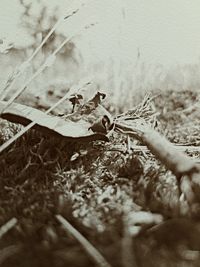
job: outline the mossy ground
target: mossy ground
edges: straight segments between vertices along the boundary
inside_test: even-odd
[[[66,234],[55,218],[55,214],[61,214],[93,244],[104,256],[113,267],[124,266],[124,245],[123,241],[125,224],[124,219],[124,211],[128,204],[130,212],[139,210],[150,211],[162,214],[165,220],[173,218],[178,204],[179,193],[176,178],[157,161],[150,153],[138,152],[127,153],[127,138],[115,133],[110,143],[106,143],[97,141],[88,143],[67,142],[56,138],[48,137],[34,130],[30,130],[13,145],[6,150],[0,157],[0,225],[4,225],[8,220],[14,217],[18,220],[18,224],[0,239],[0,266],[32,266],[82,266],[94,266],[94,264],[76,240],[70,234]],[[169,224],[161,226],[150,231],[146,230],[134,240],[131,250],[136,258],[138,266],[199,266],[200,254],[200,243],[197,239],[200,225],[196,222],[182,218],[170,220]],[[199,95],[191,91],[173,92],[168,91],[163,93],[155,99],[155,105],[160,113],[158,130],[165,134],[172,142],[199,145],[199,124],[200,120],[198,103]],[[14,134],[21,127],[1,120],[1,142],[3,142]],[[195,153],[191,156],[199,157],[199,153]]]

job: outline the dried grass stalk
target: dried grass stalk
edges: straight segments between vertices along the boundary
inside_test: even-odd
[[[2,238],[4,234],[5,234],[17,224],[17,219],[15,218],[13,218],[10,220],[2,226],[1,225],[0,232],[0,239]]]
[[[60,222],[65,230],[69,233],[73,235],[76,239],[83,247],[88,254],[97,265],[101,267],[112,267],[94,246],[78,231],[62,216],[60,215],[56,215],[56,219]]]

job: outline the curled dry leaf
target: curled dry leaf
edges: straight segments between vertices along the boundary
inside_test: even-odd
[[[97,92],[94,97],[81,106],[79,106],[77,110],[71,114],[64,116],[64,118],[69,119],[72,121],[76,122],[82,119],[90,123],[91,129],[95,132],[101,132],[106,133],[109,129],[113,122],[113,119],[111,115],[101,104],[102,100],[107,96],[105,94],[98,92]],[[98,128],[92,127],[96,124],[102,124],[101,127],[95,127]],[[105,126],[106,124],[106,131],[102,130]],[[100,129],[100,131],[97,130]]]
[[[63,137],[66,139],[88,140],[89,141],[94,140],[98,140],[109,141],[107,136],[102,133],[97,133],[93,132],[90,128],[92,124],[91,122],[82,116],[77,121],[73,121],[69,118],[58,117],[54,116],[48,115],[41,111],[28,106],[16,103],[12,103],[1,115],[1,118],[5,119],[12,122],[17,123],[24,125],[28,125],[28,124],[33,121],[37,124],[33,127],[43,132],[55,136]],[[0,101],[0,109],[3,110],[6,105],[7,101]]]
[[[97,92],[94,97],[85,103],[84,105],[80,106],[76,112],[69,117],[74,118],[78,117],[76,116],[81,116],[88,115],[94,112],[98,108],[102,101],[106,96],[104,93]],[[101,114],[96,115],[98,116]],[[104,113],[106,112],[104,111],[103,111]]]

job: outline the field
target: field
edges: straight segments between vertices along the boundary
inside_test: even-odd
[[[199,64],[169,67],[144,63],[139,56],[131,63],[116,58],[103,62],[86,62],[72,42],[66,47],[67,57],[62,53],[44,63],[44,69],[39,68],[48,53],[53,54],[49,47],[40,51],[33,60],[28,61],[34,49],[8,49],[8,54],[0,54],[1,65],[0,69],[1,107],[0,134],[0,266],[11,267],[65,266],[76,267],[96,266],[103,267],[149,267],[160,266],[195,267],[200,266],[200,226],[199,169],[200,91]],[[68,130],[62,135],[58,126],[51,126],[52,117]],[[32,121],[34,122],[31,128],[24,131],[18,138],[14,138]],[[28,64],[22,65],[17,74],[15,67],[27,60]],[[29,119],[36,110],[42,112],[33,119]],[[12,140],[9,146],[3,146]],[[75,131],[70,130],[73,124]]]

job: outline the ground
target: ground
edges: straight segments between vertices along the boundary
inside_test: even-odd
[[[177,212],[179,200],[179,189],[176,177],[156,160],[152,154],[147,151],[127,151],[127,138],[115,133],[110,142],[95,141],[86,143],[62,141],[58,138],[48,136],[35,130],[30,130],[0,155],[0,225],[4,225],[9,220],[14,218],[18,220],[17,224],[0,238],[0,265],[5,267],[16,266],[20,267],[53,266],[57,267],[68,266],[96,266],[93,261],[74,237],[65,231],[55,216],[59,213],[65,218],[84,236],[96,247],[113,267],[146,266],[200,266],[200,242],[198,237],[200,233],[200,225],[197,219],[177,216]],[[199,146],[199,93],[190,90],[180,91],[169,91],[152,93],[157,96],[154,100],[156,109],[159,113],[157,129],[173,143]],[[126,222],[133,220],[134,214],[140,211],[144,211],[162,216],[163,220],[155,225],[143,225],[139,234],[133,235],[127,235],[133,225]],[[15,134],[21,126],[1,120],[1,143]],[[190,152],[189,155],[198,159],[199,152]]]

